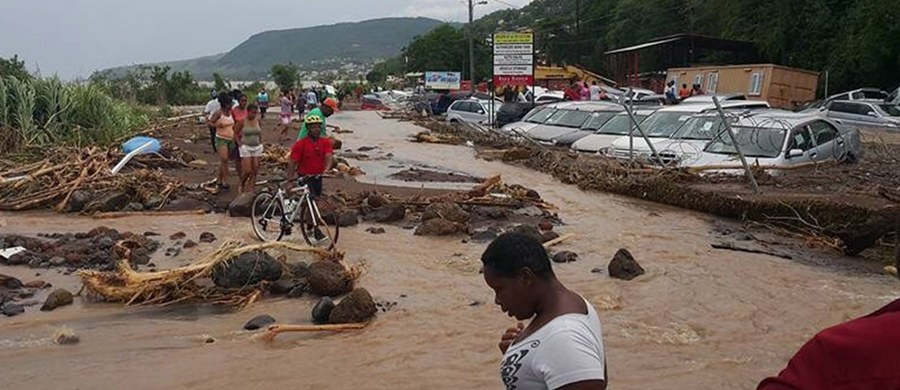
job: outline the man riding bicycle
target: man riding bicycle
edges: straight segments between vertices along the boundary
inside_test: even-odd
[[[333,151],[331,139],[321,136],[324,119],[317,115],[307,115],[304,122],[308,131],[308,136],[300,139],[292,145],[290,156],[291,163],[290,176],[291,182],[299,175],[304,178],[313,198],[321,196],[323,188],[321,175],[325,173],[332,165]]]

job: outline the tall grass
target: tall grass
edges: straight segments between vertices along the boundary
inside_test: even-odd
[[[25,148],[58,145],[83,146],[90,145],[104,145],[127,136],[148,123],[148,116],[136,107],[113,98],[101,88],[93,85],[65,84],[56,78],[38,79],[23,81],[12,77],[0,78],[0,149],[14,152]]]

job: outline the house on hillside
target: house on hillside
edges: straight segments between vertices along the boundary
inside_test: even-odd
[[[737,93],[746,95],[750,99],[758,99],[767,101],[773,107],[790,109],[815,99],[819,76],[817,72],[771,64],[751,64],[747,65],[703,66],[696,67],[674,68],[669,69],[666,76],[666,81],[675,81],[677,86],[699,84],[702,91],[707,94],[722,94]]]

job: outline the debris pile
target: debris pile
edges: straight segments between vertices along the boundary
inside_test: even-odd
[[[50,150],[43,160],[0,171],[0,210],[15,211],[52,207],[58,211],[75,212],[97,212],[118,211],[128,207],[144,209],[159,209],[182,187],[183,183],[164,176],[154,165],[166,159],[148,157],[144,160],[135,159],[129,164],[144,167],[113,175],[110,168],[123,156],[119,151],[92,147],[83,149],[61,148]]]

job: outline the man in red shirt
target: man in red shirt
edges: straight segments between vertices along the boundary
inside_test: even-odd
[[[867,316],[846,322],[820,332],[803,346],[792,358],[785,369],[776,377],[764,379],[758,386],[758,390],[802,390],[825,389],[860,390],[900,389],[900,306],[900,299],[895,301]]]
[[[323,188],[321,175],[325,173],[332,165],[333,151],[331,140],[325,137],[321,137],[323,118],[316,115],[306,115],[305,122],[308,132],[308,136],[295,142],[291,149],[290,157],[292,165],[290,170],[293,182],[295,172],[302,177],[317,176],[309,178],[305,181],[309,188],[313,198],[321,196]]]

